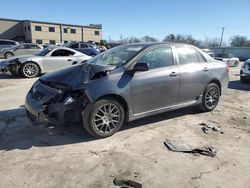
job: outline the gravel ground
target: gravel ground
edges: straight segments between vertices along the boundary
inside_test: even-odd
[[[63,135],[59,134],[47,125],[34,126],[26,119],[23,106],[25,95],[36,79],[19,79],[6,74],[0,74],[0,183],[0,187],[109,187],[114,177],[129,179],[142,183],[143,187],[250,187],[250,146],[250,84],[240,84],[238,72],[241,65],[236,68],[231,68],[229,88],[223,96],[217,108],[211,113],[201,113],[195,108],[188,108],[158,115],[132,122],[124,126],[122,130],[113,136],[106,139],[96,140],[88,135],[78,123],[67,126]],[[212,146],[217,149],[217,154],[214,158],[202,155],[198,156],[186,153],[171,152],[162,143],[167,139],[180,139],[193,147]],[[214,132],[205,135],[199,124],[207,120],[218,122],[224,133]]]

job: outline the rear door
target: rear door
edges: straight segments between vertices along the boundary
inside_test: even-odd
[[[70,50],[62,49],[57,49],[53,51],[49,54],[50,55],[44,57],[43,64],[44,71],[47,72],[53,70],[54,70],[74,64],[75,59],[74,54],[76,53]]]
[[[156,47],[146,52],[138,59],[136,63],[149,63],[149,70],[144,72],[135,72],[131,79],[131,98],[133,109],[133,113],[136,114],[145,112],[150,111],[154,111],[177,103],[178,99],[179,89],[179,83],[178,66],[175,64],[173,56],[171,47],[165,46],[160,47]]]
[[[211,68],[211,64],[209,64],[199,51],[192,47],[187,45],[179,45],[181,46],[176,45],[175,50],[175,51],[179,65],[180,83],[180,92],[178,102],[181,103],[189,102],[197,100],[201,95],[202,95],[207,83],[208,78],[211,73],[212,69]]]

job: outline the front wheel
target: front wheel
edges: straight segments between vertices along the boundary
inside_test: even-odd
[[[105,138],[110,136],[117,132],[122,126],[124,122],[125,116],[124,108],[118,100],[111,98],[107,98],[98,101],[92,105],[87,106],[83,112],[83,124],[85,129],[92,135],[97,138]]]
[[[214,110],[217,105],[219,101],[220,95],[220,90],[218,85],[214,83],[209,83],[211,84],[208,84],[203,94],[202,102],[201,107],[200,105],[202,111],[206,112]]]
[[[28,78],[33,78],[39,75],[40,74],[40,70],[39,66],[35,63],[31,62],[26,62],[28,63],[24,63],[20,68],[20,72],[23,77]]]

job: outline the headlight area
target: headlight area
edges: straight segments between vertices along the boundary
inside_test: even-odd
[[[61,124],[74,121],[76,122],[82,120],[82,111],[89,101],[86,96],[85,98],[84,92],[78,91],[74,91],[76,92],[66,92],[60,93],[51,100],[45,104],[44,103],[43,112],[47,118],[49,120],[56,124]]]

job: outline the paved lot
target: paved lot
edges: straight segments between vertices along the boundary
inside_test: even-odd
[[[25,95],[36,79],[18,79],[6,74],[0,74],[0,178],[0,187],[108,187],[114,176],[134,180],[142,183],[144,187],[250,187],[250,99],[250,86],[239,82],[239,68],[231,68],[229,88],[214,112],[210,113],[200,113],[195,108],[180,110],[151,117],[130,123],[124,126],[122,130],[110,138],[98,140],[92,138],[82,129],[81,125],[70,125],[65,130],[65,134],[61,135],[57,134],[48,126],[35,127],[26,119],[23,106]],[[218,151],[217,155],[213,158],[205,156],[196,156],[191,154],[172,152],[166,149],[162,142],[166,139],[180,139],[189,144],[198,147],[208,145],[214,146]],[[199,124],[206,120],[212,120],[221,124],[224,135],[214,131],[210,134],[203,133]]]

